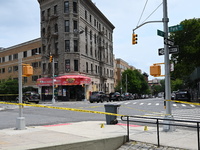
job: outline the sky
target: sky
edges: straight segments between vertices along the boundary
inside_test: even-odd
[[[115,27],[113,35],[113,42],[114,52],[115,58],[120,58],[127,62],[128,64],[149,74],[149,79],[153,79],[155,77],[150,76],[149,67],[155,63],[164,63],[164,56],[158,56],[158,49],[164,47],[163,38],[157,35],[157,30],[163,31],[163,23],[153,23],[147,24],[135,30],[135,33],[138,34],[138,44],[132,46],[132,30],[136,28],[139,25],[147,21],[161,21],[163,17],[163,5],[159,6],[162,2],[162,0],[96,0],[92,0],[99,9],[110,21]],[[40,37],[40,10],[39,3],[35,0],[0,0],[0,47],[6,48],[28,41],[35,39]],[[188,1],[184,0],[168,0],[167,3],[168,7],[169,27],[180,24],[180,22],[186,19],[200,18],[200,0],[192,0]],[[162,74],[164,74],[164,65],[162,65]],[[144,12],[141,18],[142,11],[144,10]],[[145,10],[144,8],[145,4],[146,4]]]

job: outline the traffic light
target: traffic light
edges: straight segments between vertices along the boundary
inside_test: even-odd
[[[132,36],[132,43],[133,45],[137,44],[137,37],[138,35],[133,33]]]
[[[33,67],[29,65],[23,65],[23,75],[24,77],[28,77],[32,75],[33,75]]]
[[[53,56],[51,54],[49,57],[49,62],[52,62],[53,60]]]
[[[150,75],[156,77],[161,76],[161,66],[159,65],[154,64],[153,66],[150,66]]]

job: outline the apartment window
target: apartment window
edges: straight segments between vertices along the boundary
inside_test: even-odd
[[[95,65],[95,71],[97,75],[98,71],[97,73],[98,69],[97,71],[97,65]]]
[[[43,17],[41,17],[43,22],[45,19],[45,10],[44,12],[43,10],[41,16]]]
[[[8,73],[11,73],[12,71],[12,67],[8,67]]]
[[[69,24],[69,20],[65,20],[65,32],[69,32],[70,31]]]
[[[92,20],[92,15],[91,14],[89,19],[91,24]]]
[[[90,31],[90,40],[92,40],[92,31]]]
[[[54,44],[55,48],[55,53],[58,54],[58,42],[57,42]]]
[[[93,64],[91,64],[91,74],[93,74]]]
[[[24,77],[23,80],[24,83],[27,83],[28,82],[28,78],[26,77]]]
[[[78,68],[78,60],[74,60],[74,71],[79,71]]]
[[[13,54],[13,60],[16,59],[18,59],[18,54]],[[4,57],[3,56],[3,58],[4,58]],[[4,59],[4,61],[5,61],[5,60]]]
[[[18,71],[18,66],[13,66],[13,71]]]
[[[87,20],[87,11],[85,9],[85,20]]]
[[[32,63],[33,68],[37,68],[38,66],[38,62],[33,62],[35,63]]]
[[[39,76],[32,76],[32,81],[37,81],[38,77]]]
[[[86,72],[87,74],[89,70],[88,69],[88,62],[86,62]]]
[[[32,56],[35,55],[37,55],[37,48],[33,49],[32,50],[31,53],[32,51]]]
[[[70,59],[66,59],[68,60],[65,60],[65,68],[66,72],[70,72]]]
[[[23,55],[24,58],[27,57],[27,51],[25,51],[24,50]]]
[[[94,25],[96,28],[96,19],[94,19]]]
[[[50,17],[50,9],[51,8],[47,9],[47,16]]]
[[[42,68],[44,74],[46,70],[46,63],[43,63],[43,67]]]
[[[64,4],[64,13],[69,13],[69,1],[65,1]]]
[[[1,71],[3,73],[5,73],[5,68],[2,68]]]
[[[1,57],[0,59],[0,64],[1,62]]]
[[[73,13],[77,13],[77,2],[73,2]]]
[[[54,30],[56,34],[58,31],[58,24],[56,23],[54,26]]]
[[[87,42],[85,46],[86,54],[88,54],[88,47]]]
[[[74,52],[78,52],[78,40],[74,40]]]
[[[54,8],[54,14],[57,14],[57,5],[55,5]]]
[[[13,60],[12,59],[12,55],[9,55],[9,61]]]
[[[70,40],[65,40],[65,52],[70,52]]]
[[[90,55],[93,56],[93,52],[92,45],[90,47]]]
[[[75,19],[73,22],[74,31],[77,31],[78,27],[77,22]]]

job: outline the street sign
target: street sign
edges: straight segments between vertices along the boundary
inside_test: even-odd
[[[157,35],[162,36],[160,37],[164,37],[165,36],[165,32],[161,31],[162,30],[157,30]]]
[[[158,48],[158,54],[160,55],[164,55],[164,48],[160,48],[159,50]]]
[[[173,46],[169,47],[169,54],[175,54],[179,52],[179,48],[177,44],[176,46]],[[158,54],[160,55],[164,55],[165,53],[164,52],[164,48],[160,48],[159,50],[158,48]]]
[[[177,26],[173,26],[169,27],[169,32],[174,32],[178,31],[183,30],[183,25],[175,25]]]
[[[171,46],[175,45],[174,44],[174,41],[170,40],[171,39],[164,38],[164,44]]]
[[[173,46],[169,47],[169,54],[175,54],[179,52],[179,46],[177,45],[175,46]]]

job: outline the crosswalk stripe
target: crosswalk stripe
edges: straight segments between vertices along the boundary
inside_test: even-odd
[[[143,105],[145,103],[140,103],[140,105]]]
[[[156,103],[156,106],[160,105],[158,104],[160,103]]]
[[[149,105],[151,105],[151,103],[146,104]]]

